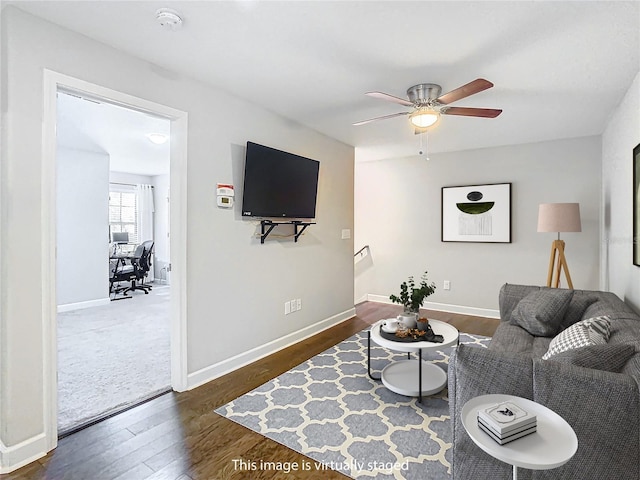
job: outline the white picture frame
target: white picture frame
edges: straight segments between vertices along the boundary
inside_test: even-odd
[[[511,183],[492,184],[442,187],[441,198],[441,242],[511,243]]]

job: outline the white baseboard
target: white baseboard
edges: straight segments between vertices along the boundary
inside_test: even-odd
[[[454,313],[500,319],[499,310],[487,309],[475,307],[463,306],[431,302],[425,302],[421,308],[427,309],[451,313]],[[369,294],[367,296],[367,300],[370,301],[389,304],[394,303],[389,300],[388,296]]]
[[[368,301],[368,295],[364,294],[366,295],[364,295],[355,301],[355,305],[357,305],[366,301]]]
[[[346,320],[355,316],[355,308],[350,309],[280,338],[220,362],[204,368],[188,375],[187,384],[187,391],[192,389],[274,353],[323,331]]]
[[[7,447],[0,440],[0,474],[4,474],[12,472],[46,455],[47,451],[47,444],[45,434],[42,433],[13,446]]]
[[[99,306],[106,305],[110,303],[110,297],[98,299],[87,301],[67,304],[59,305],[57,307],[57,312],[60,313],[69,311],[82,309]]]

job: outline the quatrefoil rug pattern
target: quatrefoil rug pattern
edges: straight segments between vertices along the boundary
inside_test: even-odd
[[[316,470],[330,468],[356,479],[368,478],[406,480],[415,479],[450,479],[450,459],[451,437],[447,390],[423,399],[423,404],[418,403],[417,399],[395,394],[367,376],[367,331],[362,331],[265,384],[216,410],[221,415],[309,457],[310,461],[297,467]],[[389,363],[407,358],[407,354],[393,352],[377,346],[371,342],[371,370],[377,374]],[[423,358],[439,365],[446,370],[452,347],[423,352]],[[486,347],[490,341],[489,337],[460,333],[460,343],[473,344]],[[260,459],[243,459],[247,462],[238,466],[260,468]]]

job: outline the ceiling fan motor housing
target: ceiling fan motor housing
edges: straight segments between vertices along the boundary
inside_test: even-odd
[[[428,83],[411,86],[407,91],[407,96],[412,103],[419,105],[426,105],[435,100],[441,95],[442,90],[440,85]]]

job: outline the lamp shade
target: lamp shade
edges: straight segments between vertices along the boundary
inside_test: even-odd
[[[546,203],[539,205],[538,225],[537,232],[581,232],[581,224],[579,203]]]

